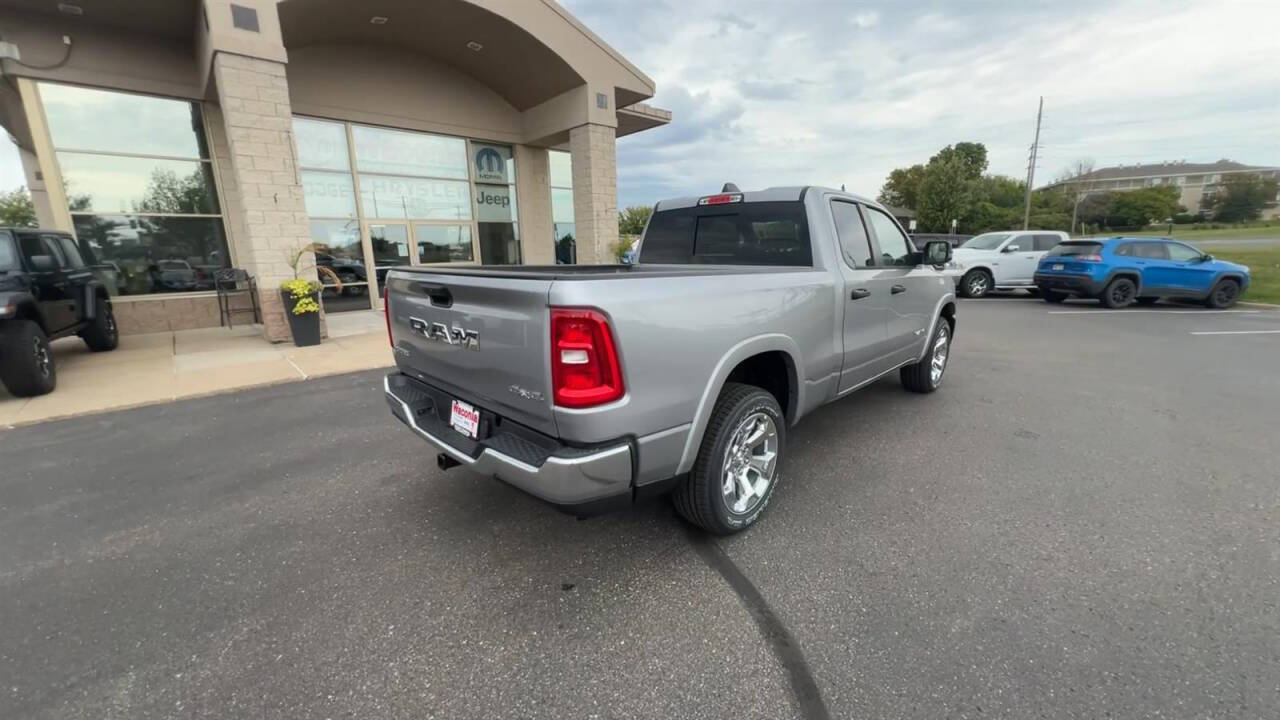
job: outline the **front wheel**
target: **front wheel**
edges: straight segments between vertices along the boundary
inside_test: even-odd
[[[1214,309],[1226,309],[1236,304],[1240,294],[1240,286],[1237,281],[1230,279],[1224,279],[1219,282],[1211,292],[1205,302],[1208,307]]]
[[[905,389],[919,393],[930,393],[936,390],[942,382],[950,353],[951,330],[950,325],[945,319],[940,318],[937,327],[929,345],[924,359],[914,364],[902,367],[900,371],[900,379]]]
[[[967,298],[981,298],[988,294],[993,286],[993,278],[989,273],[983,270],[971,270],[962,277],[959,288],[962,295]]]
[[[673,493],[673,502],[678,513],[691,523],[713,534],[726,535],[738,532],[753,524],[766,507],[775,489],[778,478],[777,470],[785,442],[785,421],[781,408],[773,395],[756,386],[728,382],[717,400],[692,472]]]
[[[11,394],[18,397],[32,397],[47,394],[56,388],[56,368],[47,337],[39,325],[28,320],[14,320],[0,327],[0,381]]]
[[[1122,309],[1127,307],[1135,301],[1137,294],[1137,288],[1134,282],[1127,278],[1116,278],[1109,283],[1104,290],[1100,299],[1107,308],[1114,309]]]

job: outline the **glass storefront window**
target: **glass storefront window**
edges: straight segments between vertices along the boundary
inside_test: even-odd
[[[549,151],[551,197],[552,201],[553,239],[557,264],[576,264],[576,229],[574,215],[572,180],[572,163],[570,153],[558,151]]]
[[[199,103],[189,101],[41,82],[39,90],[79,247],[85,262],[113,295],[137,295],[214,290],[214,272],[231,264]]]
[[[420,263],[465,262],[474,260],[471,225],[430,225],[420,224],[413,227]]]
[[[304,191],[304,199],[307,212],[310,217],[354,218],[357,216],[355,195],[350,173],[341,173],[305,170],[300,173]]]
[[[466,143],[461,139],[404,131],[355,125],[353,129],[357,166],[360,172],[467,180]]]
[[[188,292],[213,289],[213,275],[216,270],[227,266],[226,244],[221,218],[165,217],[122,215],[74,214],[72,218],[75,232],[85,261],[113,295],[139,295],[151,293]]]
[[[209,158],[199,105],[187,101],[50,83],[40,83],[39,90],[53,143],[58,148],[190,158]]]
[[[299,167],[350,172],[350,163],[345,126],[340,123],[322,121],[303,118],[294,118],[293,123],[294,136],[298,154]]]
[[[517,227],[515,223],[496,223],[480,222],[478,226],[482,264],[490,265],[520,264],[521,260],[520,248]]]
[[[188,214],[215,214],[219,212],[211,166],[205,162],[63,152],[57,152],[56,156],[61,169],[70,207],[73,212]]]
[[[572,188],[572,167],[571,154],[563,151],[549,151],[550,186],[557,187]]]
[[[382,284],[388,271],[397,266],[410,264],[410,246],[407,227],[402,224],[370,224],[369,230],[378,284]]]
[[[316,277],[325,287],[320,297],[327,313],[370,309],[367,269],[365,265],[358,220],[311,220],[309,223],[311,238],[315,246]],[[321,267],[331,270],[344,286],[339,290],[330,275],[319,271]]]
[[[462,182],[376,175],[360,175],[360,199],[365,217],[388,219],[448,219],[469,220],[471,216],[471,201],[469,183]]]

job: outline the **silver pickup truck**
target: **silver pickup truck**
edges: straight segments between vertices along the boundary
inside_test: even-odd
[[[439,468],[463,467],[499,479],[570,512],[585,516],[670,492],[680,515],[711,532],[727,535],[755,522],[777,487],[787,431],[809,412],[896,370],[908,391],[931,393],[942,381],[955,328],[954,284],[941,270],[952,256],[948,242],[929,242],[918,252],[897,222],[877,202],[820,187],[788,187],[746,192],[728,192],[659,202],[642,237],[635,265],[612,266],[401,267],[389,272],[386,283],[387,324],[398,370],[386,376],[384,390],[393,414],[436,449]]]

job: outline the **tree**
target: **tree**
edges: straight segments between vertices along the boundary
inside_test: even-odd
[[[1112,193],[1109,214],[1110,225],[1121,227],[1142,227],[1153,221],[1160,221],[1170,218],[1183,209],[1179,202],[1180,192],[1175,186],[1157,186],[1127,191]]]
[[[954,156],[939,161],[935,157],[926,168],[920,188],[919,206],[917,210],[922,232],[948,232],[953,219],[959,219],[968,212],[970,201],[970,181],[968,174],[970,167],[964,158]]]
[[[1076,160],[1059,175],[1057,182],[1072,199],[1072,218],[1068,233],[1074,233],[1079,210],[1079,204],[1084,198],[1091,180],[1085,178],[1094,172],[1095,165],[1092,158],[1082,158]]]
[[[6,192],[0,192],[0,225],[19,227],[36,227],[38,224],[32,199],[25,187],[20,187],[12,191]]]
[[[963,165],[963,176],[968,180],[975,181],[979,179],[988,167],[987,151],[983,143],[958,142],[954,146],[950,145],[942,149],[930,159],[929,164],[944,162],[955,159]]]
[[[899,168],[892,171],[883,186],[878,197],[878,201],[884,204],[917,211],[921,184],[924,178],[925,166],[921,164],[916,164],[906,168]]]
[[[629,206],[619,213],[619,235],[638,235],[642,233],[652,212],[652,206]]]
[[[216,212],[212,205],[211,182],[207,182],[204,167],[200,167],[187,176],[180,177],[172,171],[159,169],[154,170],[144,198],[134,203],[134,211],[140,213],[179,214],[210,214]]]
[[[1221,185],[1221,190],[1206,198],[1203,204],[1206,209],[1213,211],[1215,220],[1227,222],[1240,222],[1258,219],[1265,207],[1275,204],[1280,186],[1275,179],[1266,179],[1254,173],[1238,173],[1224,176]]]

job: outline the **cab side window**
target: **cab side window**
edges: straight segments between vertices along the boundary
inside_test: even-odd
[[[881,256],[876,265],[899,266],[906,266],[911,264],[912,248],[906,236],[901,230],[895,221],[886,214],[874,208],[863,207],[866,217],[880,247]]]
[[[868,235],[857,207],[854,203],[834,200],[830,204],[843,256],[851,268],[864,268],[872,265],[872,253]]]
[[[1200,252],[1188,246],[1175,243],[1171,243],[1166,246],[1170,259],[1177,262],[1189,262],[1199,260],[1202,256]]]
[[[85,265],[84,261],[76,244],[72,239],[61,236],[46,236],[47,239],[60,248],[66,260],[65,266],[72,269],[83,269]]]
[[[1047,252],[1057,246],[1061,241],[1060,236],[1049,234],[1038,234],[1034,236],[1034,242],[1033,249],[1038,252]]]
[[[66,263],[60,250],[50,236],[41,236],[25,234],[19,236],[21,251],[30,267],[34,256],[50,256],[58,266],[65,267]]]

